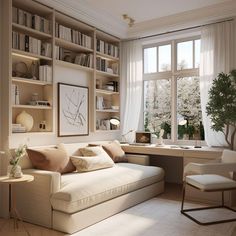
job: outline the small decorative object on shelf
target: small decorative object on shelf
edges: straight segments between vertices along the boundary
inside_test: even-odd
[[[39,125],[40,132],[41,131],[43,132],[46,131],[46,121],[41,121]]]
[[[21,113],[17,115],[16,119],[16,123],[19,124],[20,124],[26,128],[26,132],[30,131],[33,127],[34,121],[32,116],[25,111],[22,111]]]
[[[11,156],[8,168],[7,173],[8,176],[14,178],[18,178],[22,177],[22,175],[21,166],[19,165],[18,164],[20,160],[26,153],[26,151],[27,145],[23,144],[25,145],[20,145],[16,150],[15,148],[15,152],[13,156]]]

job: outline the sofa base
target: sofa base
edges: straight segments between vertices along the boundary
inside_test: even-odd
[[[89,208],[75,213],[73,214],[69,214],[53,210],[53,229],[67,233],[72,234],[89,226],[109,217],[141,202],[149,199],[163,192],[164,190],[164,181],[160,181],[160,182],[153,184],[143,188],[121,196]]]

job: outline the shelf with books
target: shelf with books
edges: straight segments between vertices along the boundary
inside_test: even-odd
[[[94,70],[94,69],[89,67],[78,65],[80,64],[77,64],[65,61],[59,60],[55,60],[56,64],[57,65],[71,68],[75,69],[82,70],[90,72],[93,72]]]
[[[22,33],[26,33],[31,36],[34,37],[41,39],[51,39],[53,35],[46,33],[33,29],[26,26],[15,23],[12,23],[12,27],[13,31],[16,31]]]
[[[34,59],[41,59],[49,61],[52,61],[52,58],[37,54],[29,52],[24,51],[22,50],[16,49],[12,49],[12,54],[13,56],[17,56],[29,58]]]
[[[119,95],[119,92],[113,91],[102,89],[96,89],[96,93],[100,94],[115,95]]]
[[[53,108],[50,106],[44,106],[40,105],[42,106],[32,105],[12,105],[12,108],[18,108],[31,109],[35,109],[46,110],[50,110]]]
[[[119,75],[110,73],[108,72],[97,70],[96,69],[96,73],[99,75],[101,75],[107,77],[119,78]]]
[[[12,77],[12,82],[16,82],[25,83],[34,84],[43,86],[48,85],[52,85],[52,82],[49,82],[37,80],[28,78],[14,77]]]
[[[68,41],[64,39],[59,38],[55,38],[55,42],[57,46],[70,50],[77,52],[88,52],[92,53],[94,51],[90,48],[88,48],[78,44],[71,42]]]
[[[118,59],[120,58],[116,57],[106,54],[102,53],[97,51],[96,54],[98,56],[103,59],[110,60],[117,62],[120,60]]]

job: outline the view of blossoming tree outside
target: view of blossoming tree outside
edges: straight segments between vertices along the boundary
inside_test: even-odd
[[[148,47],[144,49],[144,127],[146,131],[150,131],[158,136],[161,129],[164,129],[164,137],[162,138],[170,139],[173,129],[171,125],[171,120],[173,110],[176,111],[177,121],[177,139],[181,139],[190,140],[188,139],[204,140],[204,132],[202,124],[201,108],[200,103],[199,74],[198,70],[200,62],[200,39],[193,39],[180,42],[174,42],[163,45],[158,45],[154,47]],[[173,65],[171,63],[172,49],[177,52],[176,58]],[[176,109],[172,109],[175,104],[177,104]],[[173,86],[174,90],[170,88]]]

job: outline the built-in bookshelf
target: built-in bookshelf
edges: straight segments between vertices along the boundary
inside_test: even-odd
[[[113,118],[120,119],[120,94],[119,63],[119,41],[118,39],[99,31],[96,31],[96,41],[95,45],[96,49],[96,66],[95,81],[96,107],[96,111],[95,115],[96,119],[96,131],[102,131],[111,130],[109,131],[119,130],[119,126],[115,126],[110,124],[110,119]]]
[[[53,132],[53,59],[52,55],[53,49],[53,9],[52,9],[34,1],[25,0],[27,1],[12,0],[12,16],[11,20],[12,30],[12,37],[11,70],[12,70],[10,83],[11,91],[11,103],[12,125],[11,131],[16,134],[27,131],[22,127],[19,128],[16,122],[18,116],[23,112],[25,112],[33,118],[33,127],[28,132],[33,133],[41,131],[41,125],[43,122],[46,126],[43,132]]]
[[[41,123],[46,124],[46,128],[42,132],[55,132],[55,99],[56,95],[54,93],[56,84],[53,77],[55,72],[55,66],[60,66],[83,71],[90,74],[89,77],[93,79],[89,83],[91,87],[90,94],[90,110],[92,113],[90,116],[91,121],[90,132],[102,131],[111,132],[118,131],[119,127],[111,126],[109,122],[110,118],[115,117],[120,120],[120,81],[119,72],[120,68],[119,61],[119,39],[110,35],[100,31],[93,27],[76,19],[38,2],[33,0],[4,0],[8,6],[10,14],[8,20],[11,26],[10,35],[11,49],[9,71],[9,91],[10,119],[9,130],[11,133],[13,127],[17,127],[16,122],[16,118],[21,112],[26,111],[29,115],[33,117],[34,123],[33,128],[28,132],[38,134],[41,130]],[[97,100],[102,99],[101,105]],[[106,123],[106,127],[102,124]],[[21,132],[17,132],[17,136]]]

